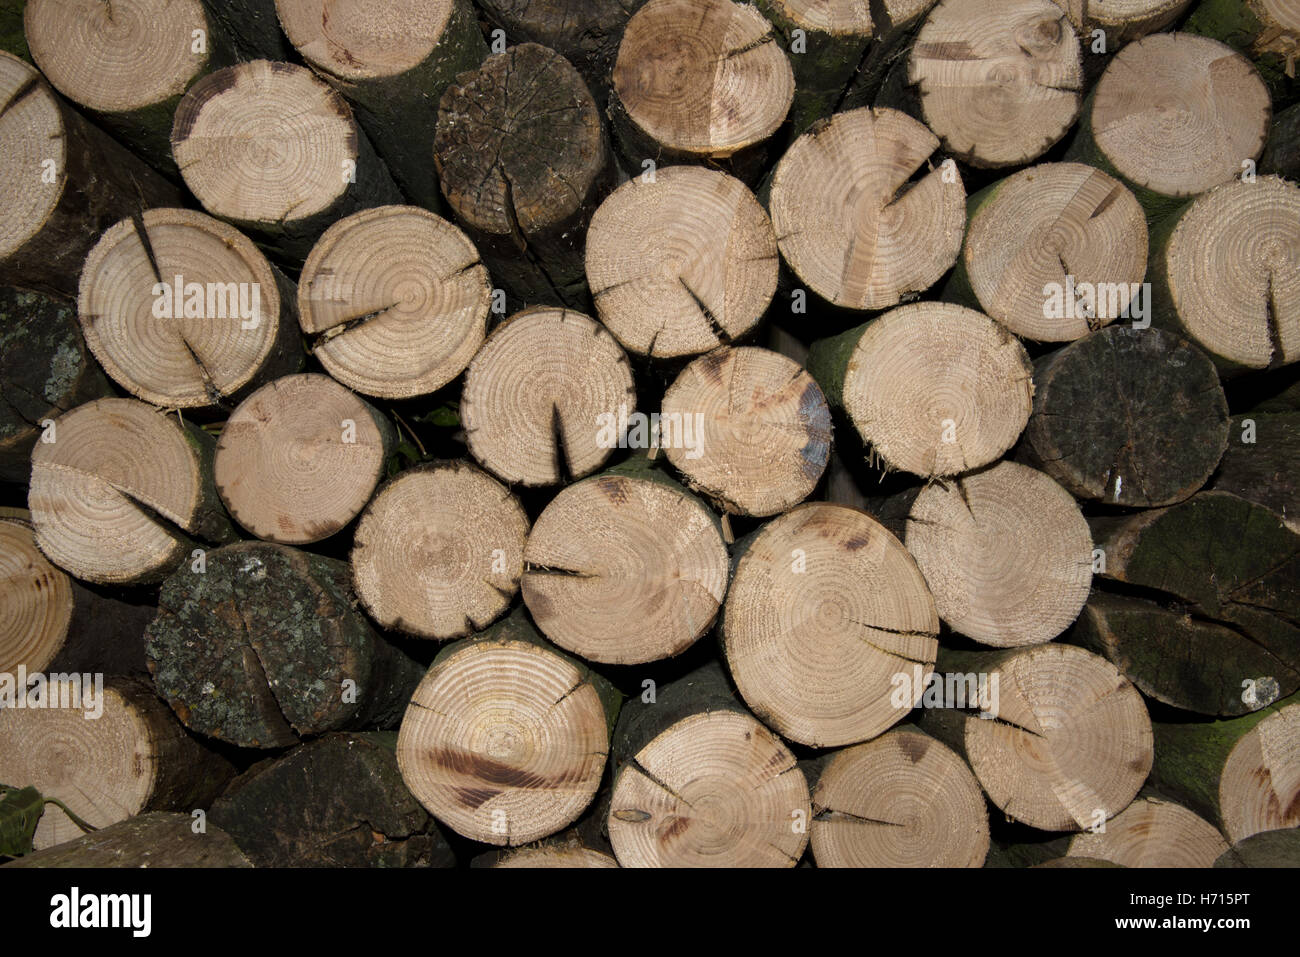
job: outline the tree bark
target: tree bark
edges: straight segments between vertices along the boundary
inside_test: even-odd
[[[25,35],[23,19],[23,11],[27,0],[0,0],[0,50],[31,63],[31,56]]]
[[[211,822],[227,833],[256,867],[452,867],[456,858],[431,817],[407,789],[397,767],[395,733],[388,732],[367,733],[332,733],[300,746],[281,757],[263,760],[236,779],[211,808]]]
[[[1295,181],[1300,178],[1300,103],[1275,113],[1267,144],[1258,164],[1258,172],[1262,174],[1276,174],[1288,180]]]
[[[1295,22],[1294,11],[1276,0],[1201,0],[1183,26],[1184,31],[1213,38],[1229,45],[1251,59],[1267,85],[1274,103],[1284,105],[1294,102],[1300,94],[1300,88],[1297,84],[1295,62],[1300,34],[1300,25]]]
[[[876,105],[884,94],[887,79],[893,74],[905,78],[907,62],[915,36],[938,0],[884,0],[882,14],[873,18],[873,33],[872,42],[846,88],[844,98],[832,112],[839,112]]]
[[[1182,605],[1098,590],[1093,594],[1069,636],[1070,641],[1107,658],[1147,696],[1186,711],[1212,715],[1239,715],[1252,711],[1260,702],[1243,700],[1242,674],[1270,677],[1260,694],[1270,694],[1280,665],[1276,656],[1230,625],[1194,616]],[[1294,686],[1294,666],[1282,666],[1281,679]]]
[[[96,831],[10,862],[2,866],[16,868],[71,868],[81,870],[93,868],[248,868],[253,866],[225,832],[211,825],[203,832],[194,832],[195,819],[188,813],[153,811],[132,817]]]
[[[867,4],[846,4],[831,5],[810,3],[806,0],[756,0],[754,5],[772,22],[789,57],[795,80],[795,92],[787,118],[792,138],[802,134],[817,120],[830,117],[843,102],[860,69],[867,68],[867,59],[885,39],[876,33],[888,33],[893,23],[877,24]],[[883,11],[887,4],[874,4]]]
[[[67,106],[30,64],[0,52],[0,144],[11,178],[0,190],[8,225],[6,241],[0,245],[0,282],[64,296],[75,296],[84,258],[105,228],[148,207],[180,205],[180,193],[158,174]]]
[[[348,564],[272,543],[244,542],[208,553],[203,573],[184,566],[162,585],[159,614],[146,632],[146,647],[156,687],[186,725],[196,732],[246,748],[276,748],[298,743],[299,737],[329,731],[393,727],[422,671],[419,665],[379,637],[356,607]]]
[[[89,354],[78,330],[75,306],[66,300],[18,288],[0,287],[0,480],[26,484],[31,476],[31,453],[44,429],[41,422],[53,419],[81,404],[113,394],[110,384]]]
[[[1278,513],[1291,531],[1300,533],[1300,485],[1297,481],[1295,465],[1300,459],[1300,412],[1270,414],[1251,414],[1233,417],[1226,452],[1209,488],[1231,493]]]
[[[281,30],[274,0],[203,0],[210,19],[229,40],[238,61],[249,61],[261,59],[283,61],[290,59],[293,50]]]
[[[1179,506],[1091,520],[1094,541],[1105,557],[1101,578],[1114,582],[1122,600],[1100,599],[1083,624],[1079,638],[1118,661],[1155,697],[1181,707],[1213,714],[1234,714],[1257,709],[1300,688],[1300,596],[1295,587],[1300,556],[1300,536],[1285,526],[1277,514],[1224,491],[1202,492]]]
[[[1300,829],[1261,832],[1236,844],[1212,865],[1217,868],[1300,868]]]

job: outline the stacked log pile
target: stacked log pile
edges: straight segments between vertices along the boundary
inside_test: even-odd
[[[30,0],[0,18],[0,793],[36,794],[40,820],[12,852],[20,866],[403,867],[1247,867],[1300,865],[1300,114],[1293,108],[1300,21],[1282,0],[829,0],[405,0],[381,5],[310,0]]]

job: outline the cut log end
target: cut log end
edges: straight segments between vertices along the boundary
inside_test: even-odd
[[[1206,484],[1229,441],[1228,405],[1214,367],[1204,354],[1182,338],[1156,330],[1116,324],[1073,343],[1044,360],[1035,372],[1034,412],[1024,433],[1030,459],[1079,498],[1132,507],[1155,507],[1181,501]]]
[[[1096,595],[1081,637],[1120,663],[1155,697],[1187,709],[1212,714],[1236,714],[1260,709],[1300,688],[1300,606],[1294,588],[1300,557],[1300,536],[1285,526],[1277,514],[1226,492],[1202,492],[1176,506],[1122,517],[1092,519],[1094,538],[1106,558],[1102,577],[1120,582],[1134,597]]]
[[[38,545],[51,560],[77,577],[107,585],[157,580],[175,567],[187,549],[188,533],[196,530],[204,500],[200,458],[183,427],[154,408],[134,399],[102,399],[79,407],[54,421],[53,442],[39,441],[34,449],[29,502]]]
[[[867,325],[848,359],[841,402],[855,426],[887,466],[927,478],[950,476],[989,465],[1007,452],[1023,432],[1032,411],[1032,367],[1021,343],[988,317],[963,307],[944,303],[918,303],[898,308]]]
[[[315,373],[280,378],[256,391],[235,410],[223,428],[216,450],[214,468],[216,486],[231,515],[245,528],[263,540],[291,544],[317,542],[338,532],[356,517],[370,499],[383,474],[387,452],[395,437],[384,416],[333,379]]]
[[[470,452],[481,465],[510,485],[543,486],[589,475],[604,463],[618,444],[618,437],[605,441],[603,424],[631,413],[636,406],[632,373],[622,349],[603,327],[585,315],[561,309],[535,308],[516,315],[490,336],[469,367],[460,408]]]
[[[772,177],[770,207],[781,253],[798,277],[818,295],[836,305],[853,309],[882,309],[898,304],[905,295],[927,289],[956,263],[966,225],[966,194],[954,166],[930,170],[915,182],[911,182],[940,144],[923,124],[896,110],[866,108],[838,114],[799,138],[781,160]]]
[[[15,674],[19,665],[24,665],[29,673],[43,672],[62,647],[72,620],[74,598],[71,580],[65,573],[51,564],[39,550],[29,523],[18,518],[0,517],[0,674]]]
[[[758,347],[719,350],[690,364],[664,394],[660,439],[670,462],[685,476],[689,485],[730,512],[754,516],[771,516],[782,512],[804,500],[816,486],[827,466],[831,444],[831,414],[820,388],[803,367],[781,355]]]
[[[105,827],[160,804],[166,806],[176,778],[189,776],[194,782],[203,777],[207,753],[187,737],[145,683],[127,679],[91,684],[87,675],[83,681],[52,681],[45,685],[47,698],[63,703],[54,707],[0,708],[0,781],[35,786],[46,798],[57,798],[92,827]],[[56,805],[47,805],[37,827],[33,844],[38,850],[80,837],[85,832]],[[229,778],[227,767],[221,781]]]
[[[333,377],[363,394],[400,400],[432,393],[459,375],[482,344],[491,297],[490,280],[474,246],[461,230],[434,214],[415,207],[389,206],[363,210],[332,225],[313,249],[304,266],[298,292],[299,316],[303,331],[314,338],[313,354]]]
[[[1086,46],[1090,44],[1093,32],[1099,29],[1104,31],[1109,49],[1114,49],[1123,44],[1164,28],[1175,22],[1196,0],[1053,0],[1061,7],[1083,39]]]
[[[902,719],[919,701],[937,652],[938,616],[922,575],[902,544],[868,514],[846,507],[819,503],[800,506],[767,525],[742,553],[727,597],[722,630],[724,651],[734,680],[749,707],[786,738],[815,747],[839,746],[873,738]],[[899,675],[914,692],[899,699]]]
[[[619,103],[633,124],[655,143],[677,153],[722,159],[770,137],[784,120],[794,97],[795,83],[791,66],[771,24],[753,7],[724,0],[650,0],[628,23],[613,71],[613,87]]]
[[[557,645],[590,660],[614,664],[639,664],[680,654],[709,630],[726,592],[728,569],[727,552],[714,516],[696,499],[674,484],[611,474],[588,479],[562,491],[539,517],[524,551],[526,566],[522,584],[523,597],[539,628]]]
[[[1262,832],[1235,844],[1214,863],[1215,868],[1295,868],[1300,866],[1300,829]]]
[[[770,0],[770,5],[785,18],[807,30],[814,30],[832,35],[862,34],[869,37],[877,26],[873,21],[870,5],[859,0]],[[894,0],[886,4],[891,19],[897,15],[898,8],[921,5],[914,0]]]
[[[478,70],[461,76],[442,96],[434,145],[443,194],[458,217],[477,230],[496,236],[515,237],[523,249],[525,236],[566,221],[583,206],[608,164],[599,111],[580,75],[563,57],[544,46],[528,43],[489,57]]]
[[[1265,176],[1252,183],[1234,182],[1221,186],[1196,200],[1174,229],[1160,263],[1179,327],[1222,364],[1253,369],[1274,368],[1300,359],[1300,215],[1300,186],[1275,176]]]
[[[1238,741],[1228,756],[1219,783],[1218,796],[1225,833],[1234,844],[1261,832],[1300,827],[1300,706],[1291,705],[1267,716]]]
[[[1187,33],[1159,33],[1125,46],[1114,58],[1096,87],[1090,118],[1091,135],[1103,157],[1127,180],[1162,196],[1189,197],[1224,182],[1241,172],[1243,161],[1257,159],[1263,149],[1272,115],[1268,90],[1249,61],[1221,42]]]
[[[282,228],[331,208],[348,189],[350,177],[355,178],[359,156],[358,133],[351,111],[342,97],[308,70],[293,64],[260,60],[221,69],[202,78],[189,89],[177,109],[172,134],[172,150],[187,186],[210,213],[224,218]]]
[[[1300,461],[1300,412],[1252,413],[1233,417],[1227,450],[1212,480],[1212,489],[1230,492],[1277,512],[1291,530],[1300,533],[1300,477],[1293,464]]]
[[[593,96],[602,108],[607,101],[612,69],[627,21],[645,0],[506,0],[483,0],[476,5],[485,13],[490,24],[505,29],[506,36],[517,42],[536,42],[555,50],[572,63],[582,74]]]
[[[1108,661],[1077,648],[1060,645],[1044,645],[1015,652],[998,663],[988,680],[997,678],[999,700],[994,719],[964,717],[963,745],[974,772],[992,801],[1012,818],[1046,831],[1079,831],[1111,818],[1133,801],[1152,767],[1153,749],[1151,724],[1140,694]]]
[[[88,256],[80,278],[79,316],[88,346],[113,379],[134,395],[163,408],[198,408],[214,405],[245,388],[272,360],[282,319],[279,281],[264,255],[239,230],[201,213],[180,209],[145,210],[139,218],[123,220],[105,232]]]
[[[442,639],[461,637],[482,629],[504,612],[518,589],[523,570],[524,547],[529,521],[519,501],[502,485],[469,464],[454,464],[408,471],[384,487],[367,508],[356,530],[352,561],[356,590],[370,615],[384,627],[425,638]]]
[[[0,207],[4,214],[0,219],[0,260],[20,250],[38,235],[52,215],[62,196],[66,182],[67,142],[63,117],[54,93],[30,64],[6,53],[0,53],[0,145],[6,160],[0,167]]]
[[[1092,541],[1088,526],[1074,498],[1046,474],[1005,461],[988,470],[922,489],[907,517],[906,543],[933,593],[940,617],[954,630],[989,646],[1006,647],[1030,645],[1052,640],[1076,620],[1088,597],[1091,585]]]
[[[917,86],[926,123],[939,135],[948,150],[977,166],[998,167],[1031,162],[1060,140],[1076,121],[1081,107],[1083,78],[1080,45],[1074,29],[1051,0],[1005,0],[993,5],[981,0],[942,0],[919,31],[908,65],[908,81]]]
[[[554,834],[575,820],[595,796],[606,760],[610,732],[599,692],[576,665],[541,646],[520,640],[469,641],[433,665],[416,689],[401,726],[397,748],[399,767],[409,789],[433,815],[462,835],[488,844],[516,846]]]
[[[619,867],[617,860],[609,855],[593,849],[580,847],[550,847],[542,846],[534,848],[520,848],[494,865],[495,868],[519,869],[562,869],[615,868]]]
[[[274,0],[279,20],[290,42],[313,68],[346,80],[363,80],[397,75],[416,67],[428,58],[443,36],[455,5],[453,0],[391,0],[379,7],[351,4],[337,4],[324,0]]]
[[[1105,829],[1078,835],[1070,843],[1068,856],[1105,860],[1126,867],[1208,868],[1230,848],[1221,834],[1209,823],[1185,807],[1157,798],[1150,797],[1137,800],[1105,825]]]
[[[25,34],[35,63],[60,93],[81,106],[103,113],[122,113],[146,108],[183,94],[191,82],[207,67],[212,30],[201,0],[174,0],[165,4],[149,0],[31,0],[24,8]],[[206,41],[200,46],[195,43],[194,31],[201,31]]]
[[[1144,213],[1134,196],[1122,183],[1101,171],[1078,163],[1041,164],[1007,178],[972,218],[963,253],[963,266],[982,310],[1021,337],[1041,341],[1070,341],[1127,314],[1146,272],[1148,236]],[[1078,301],[1080,288],[1103,291],[1092,303]],[[1116,289],[1114,297],[1103,290]]]
[[[989,849],[988,817],[983,795],[972,773],[957,754],[931,737],[911,730],[899,730],[835,754],[820,775],[812,794],[811,848],[818,867],[982,867]]]
[[[777,737],[748,715],[732,711],[699,712],[675,723],[643,747],[620,771],[614,786],[608,823],[610,839],[619,863],[625,867],[794,867],[805,849],[811,808],[807,783],[788,748]]]
[[[741,338],[754,327],[770,304],[778,279],[778,253],[771,221],[752,193],[739,181],[723,173],[696,167],[682,166],[659,169],[652,183],[633,178],[608,197],[593,217],[587,240],[586,273],[600,319],[629,351],[656,359],[695,355]]]

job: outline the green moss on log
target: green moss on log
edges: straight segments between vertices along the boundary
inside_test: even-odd
[[[88,352],[78,326],[75,303],[24,289],[0,286],[0,481],[27,483],[31,476],[30,454],[43,429],[41,422],[58,416],[83,403],[114,394],[108,381]]]

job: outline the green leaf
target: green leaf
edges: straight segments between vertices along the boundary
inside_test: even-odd
[[[415,421],[439,427],[458,427],[460,424],[459,409],[451,404],[445,404],[422,416],[415,417]]]
[[[32,852],[32,840],[46,803],[39,791],[34,786],[20,789],[8,789],[0,803],[0,856],[20,857]]]

